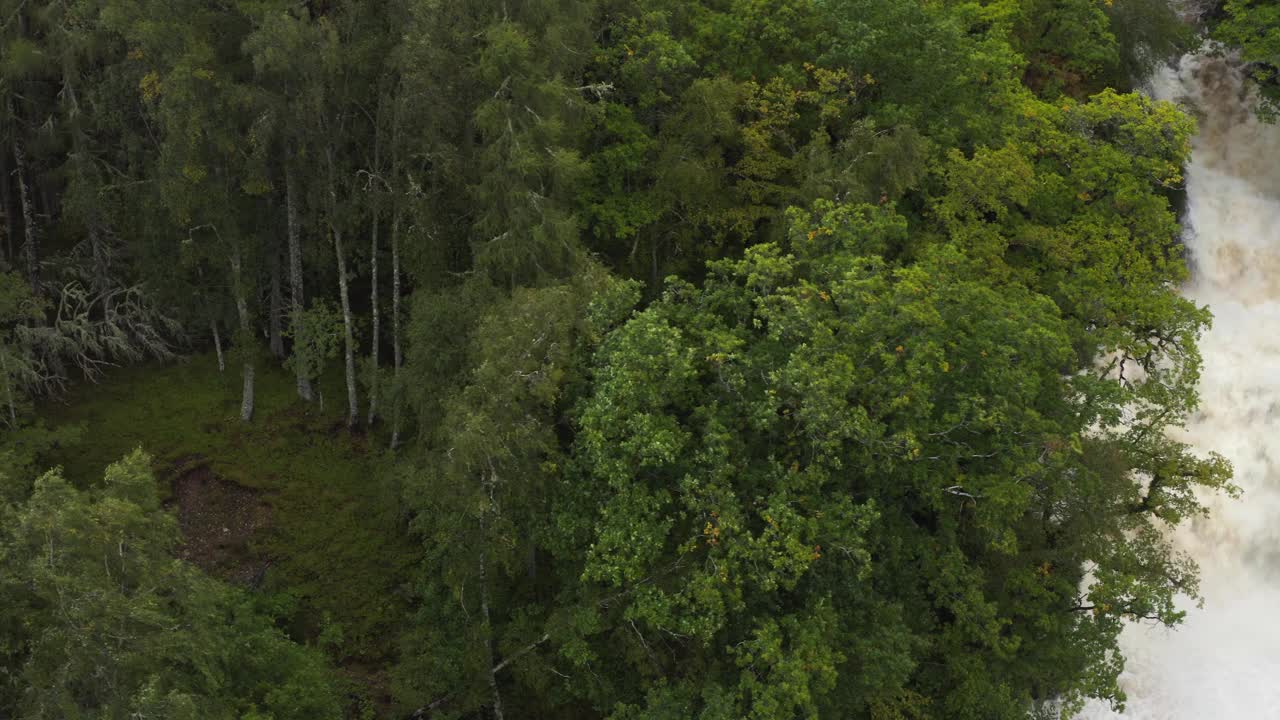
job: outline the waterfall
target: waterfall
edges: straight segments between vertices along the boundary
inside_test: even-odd
[[[1280,717],[1280,127],[1258,122],[1239,64],[1223,57],[1189,56],[1154,78],[1152,92],[1158,98],[1185,102],[1201,123],[1188,173],[1187,244],[1193,277],[1184,294],[1213,311],[1214,327],[1203,339],[1202,409],[1192,418],[1182,438],[1199,449],[1219,451],[1233,462],[1243,499],[1210,498],[1211,518],[1187,524],[1176,533],[1175,542],[1200,562],[1204,608],[1189,607],[1185,622],[1174,630],[1138,624],[1127,628],[1120,641],[1128,662],[1120,682],[1129,697],[1127,711],[1117,715],[1100,702],[1090,705],[1082,717],[1154,720],[1248,720]]]

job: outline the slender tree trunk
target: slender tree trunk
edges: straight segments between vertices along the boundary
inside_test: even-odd
[[[8,266],[13,267],[15,260],[13,248],[13,239],[16,229],[11,201],[11,192],[9,180],[10,175],[8,163],[8,152],[0,150],[0,212],[4,213],[5,247],[5,259]]]
[[[378,286],[378,217],[375,211],[371,229],[371,316],[372,332],[370,356],[370,367],[368,413],[368,423],[371,427],[377,415],[379,391],[378,375],[379,365],[380,321]]]
[[[95,218],[89,218],[87,222],[87,229],[94,270],[94,291],[99,292],[105,292],[108,284],[108,263],[106,250],[103,246],[100,228]]]
[[[304,295],[301,248],[296,196],[296,184],[292,169],[286,164],[287,227],[291,296],[290,311],[293,318],[303,311]],[[298,395],[303,401],[312,402],[314,395],[310,380],[306,375],[300,362],[295,369]]]
[[[219,372],[225,372],[225,359],[218,325],[215,319],[210,321],[217,359]]]
[[[22,209],[24,228],[24,254],[28,279],[34,294],[40,295],[38,235],[24,152],[19,130],[15,128],[13,132],[13,151],[16,168],[16,178],[19,190],[19,197]]]
[[[491,701],[495,720],[504,720],[503,706],[500,691],[498,686],[495,665],[493,642],[493,631],[490,614],[490,594],[487,579],[487,538],[485,538],[487,526],[486,520],[488,511],[482,511],[481,518],[482,542],[486,545],[480,549],[479,558],[479,580],[481,595],[481,607],[484,626],[487,678],[491,693]]]
[[[341,307],[343,312],[344,330],[344,355],[348,402],[348,427],[354,427],[358,421],[359,414],[354,355],[355,356],[353,318],[351,312],[345,254],[343,248],[342,235],[334,216],[337,205],[336,186],[334,178],[334,164],[332,148],[326,148],[329,174],[330,216],[329,221],[332,234],[337,263]]]
[[[211,318],[209,322],[215,347],[216,354],[218,365],[218,371],[221,373],[225,372],[225,359],[223,346],[218,323],[217,318]],[[200,280],[200,285],[204,288],[204,273],[201,267],[197,265],[197,275]]]
[[[393,351],[393,386],[395,392],[393,426],[390,446],[393,451],[398,447],[401,424],[401,407],[403,403],[401,396],[400,373],[402,362],[402,351],[400,329],[401,283],[399,245],[400,214],[397,203],[397,209],[393,218],[391,233],[392,271],[392,329]]]
[[[280,257],[279,252],[272,252],[272,258],[271,263],[269,315],[268,321],[270,350],[276,358],[283,359],[285,355],[283,342],[281,318],[283,310],[283,302],[281,286]]]
[[[94,277],[94,289],[102,298],[104,316],[110,321],[114,316],[114,307],[112,303],[112,294],[109,290],[110,282],[110,273],[108,252],[103,242],[101,228],[97,221],[96,212],[88,220],[88,233],[91,253],[93,257]]]
[[[348,416],[348,427],[354,427],[359,418],[358,400],[354,356],[354,337],[353,318],[350,305],[346,263],[344,255],[341,232],[334,226],[333,238],[339,277],[339,287],[344,326],[344,353],[349,415]]]
[[[57,217],[61,198],[58,194],[51,194],[49,184],[46,182],[42,183],[33,181],[32,186],[39,189],[39,198],[40,202],[37,208],[44,211],[38,214],[48,218]]]
[[[109,291],[110,281],[109,252],[103,242],[101,222],[97,208],[92,207],[84,219],[86,224],[93,265],[93,290],[102,296],[104,315],[109,321],[114,314]],[[86,147],[85,133],[73,129],[73,138],[74,164],[78,172],[87,177],[92,173],[87,169],[92,167]],[[74,86],[70,79],[75,76],[75,68],[69,64],[63,67],[63,91],[68,114],[73,116],[79,113],[80,109]],[[51,215],[52,208],[46,208]]]
[[[10,428],[14,430],[17,426],[16,421],[16,405],[12,385],[12,379],[8,372],[4,352],[0,349],[0,372],[4,377],[10,421]]]
[[[379,247],[378,242],[380,217],[378,212],[379,204],[375,198],[372,206],[370,267],[371,281],[371,328],[372,332],[370,354],[369,394],[367,423],[371,428],[377,416],[379,395],[380,311],[379,307],[378,262]],[[380,93],[378,113],[374,129],[374,154],[372,173],[381,173],[381,123],[387,99],[386,93]],[[378,193],[377,185],[373,184],[370,191]]]
[[[399,447],[404,400],[401,379],[402,351],[400,330],[401,286],[400,256],[399,249],[401,221],[403,216],[403,194],[396,191],[400,181],[400,148],[401,112],[404,106],[398,98],[403,96],[403,75],[396,93],[393,97],[391,139],[392,217],[390,235],[392,270],[392,339],[393,361],[392,388],[393,417],[390,447],[393,451]]]
[[[241,269],[241,260],[239,249],[232,250],[231,261],[233,286],[237,311],[241,328],[241,336],[246,343],[254,336],[251,327]],[[252,349],[248,347],[239,348],[243,356],[243,385],[241,411],[241,421],[246,422],[251,421],[254,411],[254,390],[255,368],[251,358]]]
[[[245,362],[243,369],[243,381],[242,394],[241,417],[242,422],[248,422],[252,420],[254,409],[254,399],[255,368],[252,362]]]

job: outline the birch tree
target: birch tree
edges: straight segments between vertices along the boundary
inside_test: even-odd
[[[263,231],[259,220],[267,184],[262,163],[253,158],[254,94],[249,87],[249,69],[241,59],[241,45],[248,28],[243,15],[218,11],[191,0],[183,2],[177,16],[147,1],[111,5],[110,24],[139,49],[138,53],[149,69],[138,86],[142,99],[159,130],[160,157],[154,169],[163,190],[160,198],[175,227],[175,246],[189,262],[213,269],[211,278],[222,277],[234,305],[239,327],[235,352],[240,357],[243,386],[239,417],[246,422],[253,416],[256,367],[256,314],[251,312],[250,301],[258,297],[256,264]]]
[[[289,318],[297,318],[307,307],[304,259],[304,233],[308,228],[309,208],[305,207],[310,191],[305,179],[314,180],[314,170],[306,161],[307,157],[314,158],[309,129],[314,121],[314,114],[321,103],[323,64],[314,62],[311,52],[325,41],[324,31],[288,3],[261,3],[251,7],[249,14],[253,27],[245,40],[244,51],[253,62],[257,105],[270,122],[263,125],[272,135],[259,139],[272,159],[270,163],[281,186],[276,188],[276,196],[283,203],[286,227],[286,247],[289,288]],[[314,400],[312,380],[303,373],[299,363],[293,363],[298,397],[307,402]]]

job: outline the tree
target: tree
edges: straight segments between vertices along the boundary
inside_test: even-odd
[[[332,714],[330,681],[310,652],[285,641],[253,598],[213,583],[166,554],[176,540],[141,459],[132,458],[85,491],[38,471],[44,451],[76,433],[42,424],[39,399],[109,367],[207,346],[241,372],[240,418],[250,420],[271,352],[284,359],[303,403],[327,364],[342,354],[348,428],[390,415],[391,472],[369,454],[369,492],[403,492],[403,522],[377,529],[421,540],[421,562],[401,579],[414,604],[395,658],[358,658],[378,675],[392,663],[396,708],[424,716],[1011,718],[1097,696],[1119,703],[1117,635],[1128,619],[1178,623],[1177,594],[1196,595],[1196,567],[1167,543],[1168,529],[1205,512],[1200,493],[1231,491],[1228,463],[1168,438],[1198,405],[1199,341],[1210,314],[1176,292],[1188,275],[1174,211],[1195,125],[1172,106],[1118,90],[1192,41],[1164,0],[384,0],[58,0],[0,0],[0,203],[6,236],[0,264],[0,502],[15,504],[0,528],[0,603],[1,668],[0,715],[283,717]],[[1273,92],[1272,1],[1230,0],[1213,16],[1220,38],[1240,45],[1265,94]],[[178,437],[165,454],[204,449]]]
[[[408,465],[408,501],[417,513],[412,529],[423,538],[424,558],[417,589],[423,599],[422,622],[406,636],[403,687],[424,702],[447,699],[451,712],[488,706],[497,717],[504,711],[499,671],[546,641],[549,606],[528,586],[538,575],[538,547],[548,529],[548,501],[562,461],[557,434],[561,404],[574,376],[575,361],[637,297],[636,285],[613,280],[600,267],[585,267],[571,283],[515,290],[509,299],[496,301],[486,309],[465,347],[466,369],[440,402],[442,418],[428,456]],[[444,625],[430,619],[446,617]]]
[[[1136,94],[1120,95],[1108,90],[1083,103],[1048,104],[1023,95],[1014,106],[1020,115],[1002,148],[978,148],[970,158],[954,151],[943,171],[945,189],[934,202],[934,215],[947,236],[989,264],[990,274],[1026,284],[1053,299],[1069,320],[1079,364],[1086,367],[1099,357],[1116,357],[1107,370],[1117,371],[1127,399],[1142,407],[1168,407],[1181,416],[1195,407],[1200,358],[1194,342],[1209,320],[1208,312],[1178,294],[1177,285],[1188,276],[1177,226],[1167,196],[1179,184],[1194,124],[1174,107]],[[1147,383],[1135,380],[1134,369],[1148,377]]]
[[[466,2],[450,8],[424,3],[416,9],[418,23],[448,23],[435,34],[447,33],[448,46],[416,48],[433,54],[446,64],[466,68],[466,83],[451,81],[456,94],[432,99],[438,102],[446,98],[460,105],[461,129],[472,128],[458,143],[466,192],[462,199],[469,204],[470,256],[467,266],[487,275],[494,284],[511,288],[559,279],[576,269],[580,250],[578,219],[573,214],[572,201],[586,170],[582,158],[582,122],[586,91],[574,85],[592,41],[593,3],[582,0],[549,0],[502,11],[486,2]],[[409,86],[436,90],[443,81],[439,66],[424,70],[425,77],[406,71]]]
[[[283,185],[283,202],[285,214],[290,295],[288,317],[295,318],[306,309],[303,237],[305,218],[303,205],[308,194],[299,172],[305,172],[306,156],[300,156],[308,141],[307,130],[315,104],[322,68],[311,62],[310,50],[324,39],[323,28],[281,3],[247,3],[244,7],[255,26],[244,42],[244,52],[252,59],[255,77],[256,104],[262,108],[264,119],[254,137],[261,152]],[[314,398],[310,380],[304,373],[304,364],[294,363],[298,396],[308,403]]]
[[[743,259],[716,262],[703,288],[672,280],[662,299],[606,338],[592,366],[592,391],[577,409],[574,460],[556,518],[562,562],[587,546],[575,625],[560,651],[585,673],[626,666],[582,690],[599,707],[625,718],[814,716],[1023,717],[1032,701],[1089,694],[1116,697],[1115,641],[1124,616],[1178,622],[1173,595],[1194,589],[1186,559],[1173,554],[1150,514],[1134,506],[1136,454],[1107,469],[1098,462],[1134,440],[1125,430],[1091,430],[1098,411],[1076,374],[1071,322],[1052,299],[1025,286],[988,278],[985,262],[948,243],[928,251],[916,263],[894,269],[881,257],[905,239],[906,223],[888,207],[819,204],[810,212],[793,211],[789,243],[754,246]],[[1161,517],[1167,523],[1203,511],[1190,489],[1223,487],[1228,469],[1213,459],[1175,480],[1178,511]],[[1170,461],[1179,446],[1146,434]],[[1094,567],[1095,585],[1084,582],[1085,567]],[[1166,418],[1186,415],[1171,401]],[[1079,601],[1081,585],[1096,604]]]
[[[163,717],[172,718],[339,718],[340,712],[327,669],[316,652],[292,643],[239,591],[219,584],[171,555],[178,538],[174,517],[161,509],[147,455],[137,452],[108,468],[102,485],[83,492],[69,485],[55,469],[37,480],[30,500],[7,512],[0,544],[0,564],[5,568],[0,593],[9,609],[0,642],[8,672],[0,685],[0,709],[17,718],[53,718],[80,715],[109,718]]]
[[[338,351],[338,340],[342,326],[342,315],[329,303],[322,300],[314,303],[312,307],[292,314],[286,335],[293,343],[293,352],[285,363],[295,371],[296,377],[301,378],[310,388],[323,373],[327,362],[336,356]],[[320,402],[323,409],[323,393],[320,392]]]
[[[39,303],[30,292],[30,284],[23,286],[24,280],[14,273],[0,274],[0,359],[0,375],[3,379],[4,404],[3,423],[9,430],[16,430],[19,424],[19,406],[25,410],[30,395],[40,390],[46,381],[38,360],[33,354],[26,325],[43,317]]]
[[[103,11],[106,24],[126,38],[149,69],[138,85],[147,110],[158,126],[159,155],[152,169],[161,192],[159,201],[168,213],[170,233],[166,237],[170,258],[177,245],[194,268],[208,267],[207,278],[223,278],[233,300],[239,327],[234,347],[242,365],[243,390],[240,417],[247,423],[253,416],[257,348],[255,316],[248,303],[258,296],[256,265],[264,230],[254,222],[268,188],[262,165],[249,150],[254,118],[248,68],[239,48],[249,28],[245,16],[206,7],[197,2],[185,2],[175,15],[169,7],[153,7],[150,0],[112,0]]]
[[[1250,63],[1250,73],[1264,101],[1262,109],[1265,117],[1274,118],[1277,111],[1276,105],[1280,100],[1280,78],[1276,75],[1280,65],[1280,5],[1272,0],[1225,0],[1221,5],[1222,18],[1213,29],[1214,36],[1224,42],[1240,49],[1243,59]]]
[[[1157,0],[1113,0],[1105,9],[1109,17],[1111,29],[1116,38],[1120,54],[1119,75],[1111,85],[1117,89],[1130,89],[1140,86],[1162,63],[1171,61],[1183,54],[1197,49],[1200,42],[1194,27],[1181,16],[1176,5]]]

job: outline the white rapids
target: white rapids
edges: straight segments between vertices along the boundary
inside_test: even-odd
[[[1125,713],[1116,713],[1101,703],[1090,704],[1081,718],[1144,720],[1280,720],[1280,127],[1258,122],[1238,65],[1225,58],[1189,56],[1152,80],[1153,96],[1186,103],[1201,123],[1187,177],[1186,241],[1193,275],[1184,295],[1211,308],[1216,320],[1200,344],[1204,357],[1201,410],[1191,420],[1182,439],[1201,449],[1222,452],[1235,466],[1235,482],[1245,491],[1242,499],[1209,498],[1212,517],[1179,529],[1174,541],[1200,563],[1204,608],[1189,607],[1184,624],[1174,630],[1138,624],[1127,628],[1120,641],[1128,663],[1120,681],[1129,698]]]

